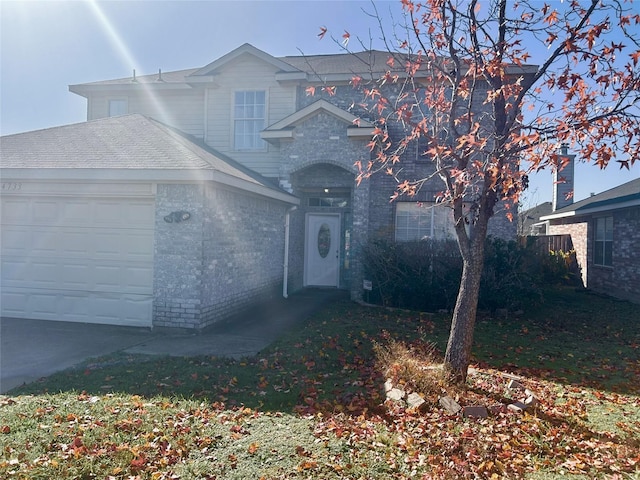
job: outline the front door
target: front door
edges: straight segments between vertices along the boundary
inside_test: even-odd
[[[306,219],[305,264],[305,286],[328,286],[335,287],[339,286],[340,238],[340,214],[318,214],[308,213]]]

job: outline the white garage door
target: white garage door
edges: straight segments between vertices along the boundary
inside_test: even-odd
[[[117,198],[2,195],[1,224],[1,315],[7,317],[27,318],[139,326],[151,326],[153,289],[153,244],[154,202],[153,198]]]

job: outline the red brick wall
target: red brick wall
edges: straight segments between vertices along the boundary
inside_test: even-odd
[[[551,235],[557,235],[566,234],[571,235],[573,246],[576,252],[576,259],[581,272],[583,285],[590,288],[588,284],[588,262],[590,247],[590,240],[588,234],[588,224],[585,220],[574,223],[556,224],[550,224],[548,234]]]
[[[613,265],[610,267],[594,265],[592,250],[595,220],[596,216],[584,217],[574,217],[572,219],[556,220],[566,222],[550,226],[549,234],[571,234],[577,260],[580,267],[584,284],[587,288],[620,298],[640,303],[640,207],[632,207],[610,212],[604,212],[598,216],[613,216]],[[589,224],[590,230],[586,231]],[[569,221],[574,223],[565,223]]]

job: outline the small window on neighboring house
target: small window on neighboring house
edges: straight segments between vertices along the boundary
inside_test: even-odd
[[[613,236],[613,217],[609,216],[610,217],[604,217],[596,218],[595,223],[594,265],[612,266]]]
[[[265,91],[235,91],[234,108],[234,146],[235,150],[265,150],[266,144],[260,136],[260,131],[264,129],[265,125],[266,111],[266,98]]]
[[[128,101],[125,99],[113,99],[109,101],[109,117],[119,116],[128,114]]]
[[[415,241],[424,239],[443,240],[455,239],[455,231],[452,210],[444,205],[439,205],[432,202],[398,202],[396,208],[395,239],[399,242]]]

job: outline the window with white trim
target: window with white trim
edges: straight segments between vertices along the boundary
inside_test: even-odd
[[[108,110],[109,117],[119,116],[128,114],[128,103],[127,99],[110,99],[108,105],[109,112]]]
[[[613,238],[613,219],[612,215],[607,217],[600,217],[595,219],[595,227],[594,258],[594,264],[604,266],[612,266]]]
[[[264,129],[266,116],[266,95],[265,91],[236,91],[234,99],[234,150],[265,150],[266,144],[260,136],[260,131]]]
[[[400,242],[415,241],[428,239],[437,240],[444,240],[455,239],[455,231],[452,210],[446,206],[432,202],[398,202],[396,206],[395,237],[396,241]]]

